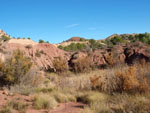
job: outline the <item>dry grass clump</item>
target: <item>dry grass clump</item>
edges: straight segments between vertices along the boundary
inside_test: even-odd
[[[97,101],[105,101],[108,97],[108,95],[107,94],[101,93],[97,91],[86,91],[79,93],[77,96],[77,101],[82,102],[86,104],[91,104]]]
[[[21,113],[25,113],[28,106],[29,105],[15,100],[12,100],[8,102],[7,105],[6,105],[1,109],[0,113],[12,113],[17,110],[17,111]]]
[[[9,106],[4,106],[0,111],[0,113],[12,113],[12,108],[8,107]]]
[[[81,75],[76,75],[69,77],[63,77],[59,78],[59,80],[57,82],[57,86],[62,88],[63,89],[69,88],[67,89],[71,88],[69,89],[80,90],[84,90],[82,89],[86,90],[87,88],[87,90],[91,89],[91,84],[89,79],[89,75],[85,74]]]
[[[34,105],[34,108],[37,109],[51,109],[57,106],[57,100],[56,102],[55,98],[52,97],[47,94],[39,93],[41,94],[39,94],[34,97],[34,103],[33,101]]]
[[[9,102],[8,105],[10,107],[13,109],[20,111],[25,111],[28,105],[18,101],[13,100]]]
[[[53,93],[50,93],[51,96],[55,98],[58,103],[72,102],[76,102],[76,98],[74,93],[74,95],[70,93],[58,90],[55,91],[51,92]]]
[[[88,91],[87,93],[83,94],[83,97],[82,95],[83,102],[88,102],[88,104],[84,109],[82,112],[83,113],[131,113],[129,112],[136,113],[146,113],[150,112],[150,108],[149,110],[150,104],[150,100],[149,96],[145,95],[136,95],[122,94],[117,94],[117,93],[113,95],[109,95],[102,93],[96,92],[92,92],[93,95],[95,95],[95,97],[90,95],[87,95]],[[93,97],[95,98],[92,98]]]

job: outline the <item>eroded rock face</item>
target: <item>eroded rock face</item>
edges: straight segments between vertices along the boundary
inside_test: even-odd
[[[144,59],[147,63],[148,62],[150,61],[150,46],[149,45],[145,45],[141,43],[137,43],[135,44],[131,44],[127,46],[124,50],[125,58],[125,62],[129,64],[131,64],[135,62],[138,62],[139,60],[139,62]]]
[[[11,55],[13,51],[18,50],[19,50],[23,51],[25,55],[31,59],[31,61],[41,69],[48,70],[48,69],[52,69],[53,67],[53,62],[54,58],[58,57],[62,57],[67,62],[68,58],[69,60],[69,55],[68,53],[64,51],[59,49],[53,45],[51,44],[45,43],[41,43],[33,45],[28,44],[30,45],[28,45],[15,43],[4,43],[4,44],[0,46],[0,48],[1,52],[0,57],[2,56],[2,60],[3,58],[4,60],[9,56]]]
[[[116,64],[123,63],[132,64],[136,62],[140,62],[138,63],[145,62],[150,62],[150,47],[149,45],[145,45],[141,43],[133,43],[135,44],[123,45],[117,45],[112,48],[102,49],[100,49],[96,50],[89,54],[84,52],[79,52],[72,54],[72,55],[69,61],[69,66],[73,68],[73,67],[77,62],[79,58],[87,58],[87,56],[91,58],[90,59],[95,66],[100,68],[107,65],[112,65],[112,66]]]
[[[90,53],[84,52],[80,52],[72,53],[66,52],[57,48],[57,47],[52,44],[44,43],[36,43],[32,41],[30,45],[30,41],[28,41],[20,43],[13,41],[9,42],[9,41],[0,45],[0,58],[3,62],[4,61],[11,55],[13,51],[18,50],[18,49],[24,52],[26,56],[30,58],[32,62],[40,68],[40,69],[45,70],[54,69],[53,62],[54,59],[58,57],[62,57],[68,64],[71,70],[71,68],[73,68],[80,58],[84,58],[83,59],[88,57],[91,63],[98,67],[102,67],[106,65],[110,65],[112,61],[112,65],[119,63],[124,63],[131,64],[135,62],[133,61],[139,61],[144,59],[146,63],[150,61],[150,47],[149,45],[145,45],[141,43],[135,43],[127,45],[117,45],[112,48],[99,49],[91,52]]]

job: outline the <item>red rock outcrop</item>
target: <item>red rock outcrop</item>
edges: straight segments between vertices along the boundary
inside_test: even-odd
[[[59,57],[61,57],[67,61],[69,58],[68,53],[64,51],[59,49],[53,45],[51,44],[45,43],[41,43],[34,45],[26,45],[15,43],[5,43],[0,46],[1,53],[2,54],[0,55],[4,57],[1,59],[6,59],[8,55],[9,56],[13,51],[20,49],[19,50],[23,51],[25,55],[31,59],[31,61],[41,69],[46,69],[44,70],[52,69],[53,67],[53,62],[54,58]]]

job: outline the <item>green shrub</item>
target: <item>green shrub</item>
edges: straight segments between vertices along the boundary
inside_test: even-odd
[[[95,40],[94,39],[90,39],[89,41],[90,45],[90,47],[94,50],[99,48],[100,47],[100,43],[99,43]]]
[[[59,45],[58,47],[59,49],[63,49],[65,48],[61,45]]]
[[[79,43],[72,43],[69,45],[64,47],[60,45],[59,47],[58,45],[58,48],[63,49],[66,51],[77,51],[85,49],[86,45],[85,47],[85,44]]]
[[[1,38],[3,41],[7,41],[10,40],[10,37],[6,36],[7,35],[2,35]]]
[[[40,43],[44,43],[44,40],[40,39],[39,42]]]
[[[111,41],[113,45],[115,45],[119,43],[123,43],[124,42],[123,38],[119,36],[117,36],[113,37],[110,41]]]

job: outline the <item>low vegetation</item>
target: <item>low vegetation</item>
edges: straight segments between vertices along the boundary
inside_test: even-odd
[[[80,43],[72,43],[69,45],[64,47],[60,45],[60,46],[57,47],[61,49],[62,49],[66,51],[80,51],[86,48],[86,45],[83,43],[84,44]]]
[[[5,35],[2,35],[1,38],[4,42],[10,40],[10,37]]]

